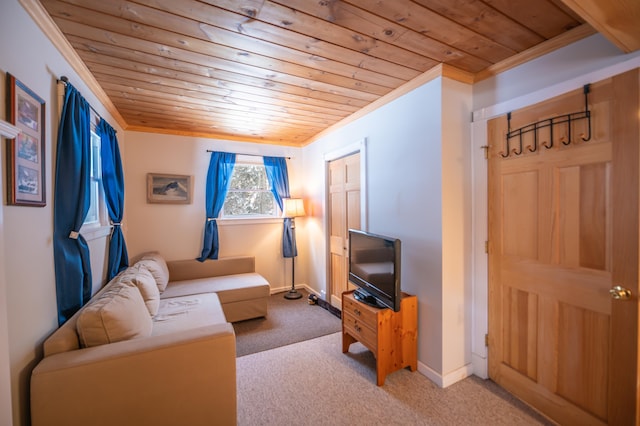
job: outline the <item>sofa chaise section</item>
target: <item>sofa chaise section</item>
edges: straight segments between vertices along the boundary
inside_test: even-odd
[[[192,294],[215,292],[219,297],[227,321],[234,322],[267,316],[268,302],[270,294],[270,287],[268,281],[261,275],[255,272],[255,259],[251,257],[228,257],[222,262],[218,260],[209,260],[202,262],[195,260],[168,261],[169,283],[160,298],[166,298]]]

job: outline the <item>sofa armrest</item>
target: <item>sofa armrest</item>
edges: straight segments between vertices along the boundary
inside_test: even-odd
[[[255,258],[248,256],[242,256],[240,257],[231,257],[214,260],[208,259],[203,262],[200,262],[194,259],[167,261],[167,265],[169,272],[169,281],[180,281],[212,277],[238,274],[255,272]]]
[[[52,425],[138,425],[143,424],[164,425],[187,424],[191,425],[236,424],[237,417],[235,360],[235,335],[231,324],[227,323],[191,329],[183,332],[126,341],[61,353],[44,358],[31,373],[31,409],[33,426]]]

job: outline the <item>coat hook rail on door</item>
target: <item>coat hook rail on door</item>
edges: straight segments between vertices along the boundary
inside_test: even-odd
[[[585,142],[591,140],[592,133],[591,128],[591,112],[588,107],[588,94],[590,91],[590,84],[583,85],[584,101],[584,110],[579,112],[563,115],[542,120],[522,127],[514,130],[511,129],[511,112],[507,113],[508,129],[506,139],[506,151],[500,152],[500,154],[504,159],[511,155],[520,156],[523,152],[523,138],[525,134],[533,132],[533,144],[526,147],[529,152],[536,152],[540,145],[548,149],[552,148],[554,144],[554,126],[567,123],[567,137],[563,136],[559,139],[564,146],[572,144],[572,123],[582,120],[587,120],[587,134],[580,134],[581,140]],[[549,139],[539,143],[539,130],[549,127]],[[518,138],[517,147],[511,148],[511,138]]]

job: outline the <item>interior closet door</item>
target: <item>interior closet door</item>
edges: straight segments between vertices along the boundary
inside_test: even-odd
[[[589,136],[588,120],[574,120],[570,125],[566,122],[524,134],[521,148],[519,136],[509,140],[511,153],[506,154],[507,131],[554,117],[560,122],[565,114],[583,111],[585,102],[582,89],[513,113],[510,126],[505,116],[488,122],[490,150],[489,171],[489,377],[560,424],[599,424],[638,425],[638,360],[639,158],[639,72],[635,70],[591,85],[588,96],[591,115],[591,141],[582,141]]]
[[[330,301],[332,305],[341,308],[341,294],[349,289],[348,278],[348,228],[360,229],[361,206],[360,161],[360,152],[328,162],[328,175],[329,197],[328,201],[329,221],[329,275]]]

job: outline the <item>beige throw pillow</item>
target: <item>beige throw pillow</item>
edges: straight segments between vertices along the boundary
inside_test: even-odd
[[[158,287],[160,294],[164,291],[169,281],[169,271],[166,262],[158,252],[150,252],[143,255],[136,265],[138,264],[147,268],[154,278]]]
[[[141,265],[136,264],[126,270],[119,276],[118,281],[122,283],[127,283],[137,287],[140,292],[149,313],[152,317],[156,315],[158,311],[160,302],[160,293],[156,281],[149,270]]]
[[[152,320],[138,288],[127,283],[115,282],[111,287],[102,293],[83,308],[77,320],[76,326],[82,347],[91,347],[136,338],[150,336],[152,331]]]

